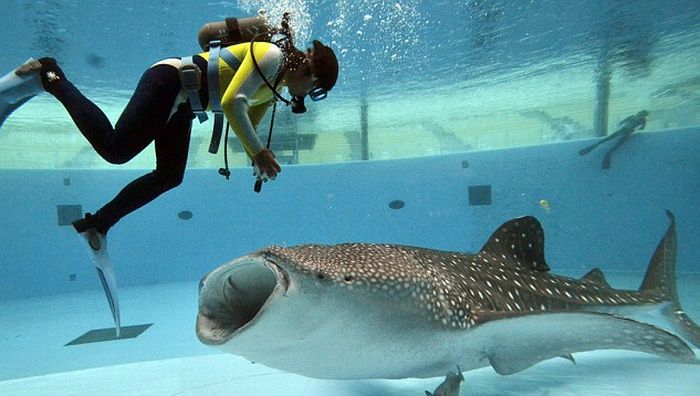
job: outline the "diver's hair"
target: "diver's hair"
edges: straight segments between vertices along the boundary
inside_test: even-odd
[[[319,81],[319,86],[327,90],[331,90],[336,83],[339,69],[338,61],[333,50],[329,47],[317,40],[313,40],[313,56],[312,61],[315,73]]]
[[[284,55],[284,59],[282,65],[282,71],[283,73],[288,71],[295,70],[303,64],[306,58],[306,54],[298,49],[292,45],[286,45],[282,48]]]

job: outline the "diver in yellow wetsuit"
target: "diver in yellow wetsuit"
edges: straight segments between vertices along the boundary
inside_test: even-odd
[[[14,72],[18,75],[39,72],[43,88],[62,103],[81,132],[100,156],[110,163],[119,164],[128,162],[151,143],[155,141],[156,163],[155,170],[131,182],[120,191],[116,197],[93,214],[87,213],[84,218],[73,223],[79,233],[85,233],[92,248],[98,251],[101,247],[100,236],[104,237],[110,228],[123,217],[153,200],[166,191],[179,185],[183,179],[188,153],[192,121],[194,117],[192,98],[182,86],[180,71],[183,60],[179,58],[166,59],[156,63],[143,74],[128,104],[114,127],[100,109],[83,95],[67,78],[53,58],[42,58],[37,61],[32,59]],[[318,41],[313,41],[313,47],[302,53],[290,44],[281,48],[269,42],[261,42],[238,44],[222,48],[216,73],[210,75],[219,80],[212,86],[207,71],[210,51],[195,55],[190,59],[200,70],[200,88],[194,96],[205,110],[211,106],[210,99],[219,100],[221,109],[264,179],[274,179],[281,170],[272,152],[264,147],[255,133],[256,126],[275,99],[269,85],[272,80],[287,88],[293,97],[292,104],[303,103],[303,98],[308,95],[314,100],[325,98],[326,94],[337,82],[338,64],[333,50]],[[219,90],[217,94],[210,95],[209,86]]]

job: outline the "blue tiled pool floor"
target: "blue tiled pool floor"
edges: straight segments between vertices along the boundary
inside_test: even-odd
[[[0,395],[210,395],[221,394],[255,396],[260,395],[311,395],[422,396],[424,390],[433,390],[443,379],[405,380],[332,381],[311,379],[274,370],[233,355],[223,354],[200,344],[194,334],[197,284],[193,282],[121,289],[122,321],[124,325],[154,324],[137,338],[71,346],[64,345],[87,331],[112,326],[109,311],[101,291],[76,294],[0,302]],[[466,373],[461,395],[660,395],[692,395],[700,388],[700,366],[674,364],[656,357],[638,353],[600,351],[576,354],[576,366],[561,358],[547,361],[516,375],[504,377],[487,368]],[[685,308],[696,320],[700,319],[698,277],[682,276],[678,282]],[[612,285],[628,287],[639,282],[641,274],[623,274],[608,277]]]
[[[43,396],[69,395],[132,396],[144,395],[155,396],[201,396],[224,395],[266,396],[278,395],[293,396],[424,396],[424,390],[432,390],[441,382],[441,378],[427,379],[344,381],[317,380],[268,369],[260,365],[252,365],[239,358],[222,354],[152,361],[76,371],[0,382],[0,394],[8,396],[22,395]],[[499,375],[488,368],[465,373],[466,382],[462,386],[461,396],[541,396],[620,395],[653,396],[663,395],[686,396],[696,395],[700,382],[697,367],[677,365],[636,354],[606,353],[594,353],[578,354],[576,367],[563,360],[546,362],[517,375],[505,377]]]
[[[205,354],[214,352],[198,342],[194,333],[194,322],[197,310],[197,283],[180,283],[120,289],[122,326],[153,323],[151,327],[137,338],[72,346],[63,346],[90,330],[114,326],[106,300],[102,291],[17,300],[0,301],[1,322],[0,343],[4,355],[0,363],[0,379],[5,379],[135,362]]]

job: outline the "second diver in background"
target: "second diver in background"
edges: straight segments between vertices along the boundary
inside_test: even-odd
[[[649,113],[647,110],[642,110],[635,115],[629,116],[620,123],[621,128],[616,131],[612,134],[585,148],[579,151],[579,155],[585,155],[602,144],[612,139],[619,138],[616,144],[606,152],[602,164],[602,169],[609,169],[611,164],[611,157],[613,152],[619,148],[630,139],[637,128],[644,130],[646,123],[646,118]]]

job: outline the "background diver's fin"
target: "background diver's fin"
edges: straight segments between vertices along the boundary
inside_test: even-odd
[[[121,329],[120,322],[120,313],[116,278],[112,264],[107,249],[107,241],[105,236],[101,234],[97,234],[100,239],[101,247],[98,251],[91,248],[89,240],[88,232],[84,232],[80,234],[86,241],[88,251],[95,266],[111,311],[115,325],[116,334],[116,338],[120,338]]]

